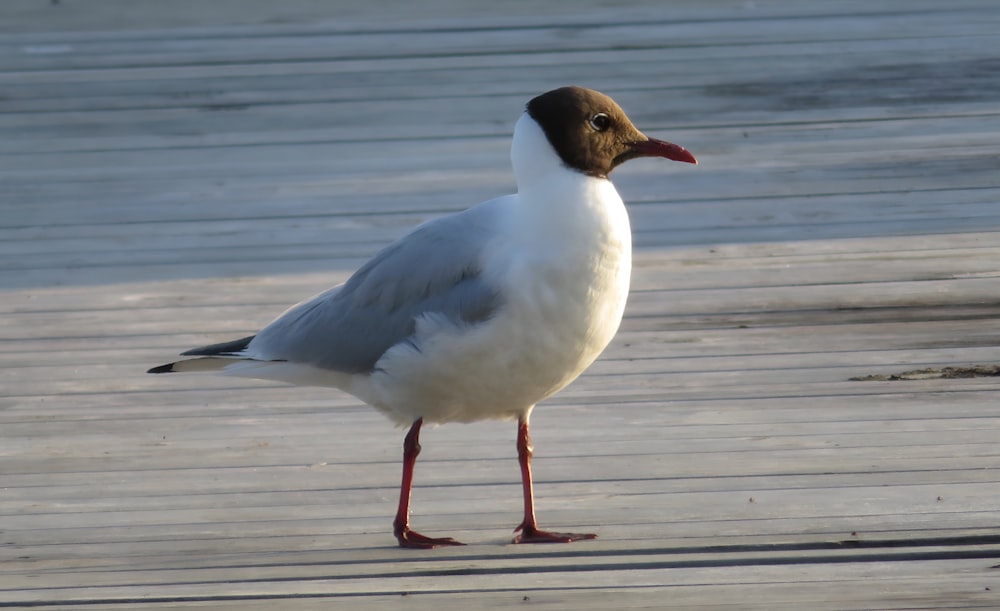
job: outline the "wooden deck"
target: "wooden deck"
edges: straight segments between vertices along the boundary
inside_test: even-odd
[[[456,0],[352,3],[119,0],[3,0],[0,20],[0,607],[124,609],[611,609],[1000,609],[1000,377],[851,381],[910,370],[1000,364],[1000,6],[994,0],[670,2],[488,3],[473,9]],[[397,492],[402,432],[350,397],[331,391],[200,376],[154,377],[143,373],[186,347],[250,334],[286,306],[345,278],[365,257],[418,222],[512,190],[508,137],[525,99],[570,82],[616,96],[642,130],[692,149],[699,167],[637,160],[614,175],[632,216],[637,246],[633,290],[623,329],[604,357],[578,382],[534,411],[539,505],[542,526],[597,531],[599,540],[564,546],[506,546],[521,509],[512,422],[452,425],[426,431],[414,499],[414,526],[467,541],[469,547],[419,552],[397,549],[389,529]]]

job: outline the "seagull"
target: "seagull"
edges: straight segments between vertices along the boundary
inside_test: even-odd
[[[410,498],[422,424],[514,419],[525,512],[512,543],[555,543],[597,538],[595,534],[551,532],[539,529],[534,508],[529,417],[535,405],[571,383],[599,356],[617,332],[628,296],[631,267],[631,231],[625,205],[608,177],[614,168],[636,157],[657,157],[694,164],[698,162],[686,148],[643,135],[611,97],[590,89],[570,85],[531,98],[514,127],[511,158],[518,191],[427,222],[377,253],[345,282],[292,307],[252,337],[190,349],[181,356],[196,357],[151,368],[148,373],[215,371],[227,375],[341,389],[370,405],[409,431],[404,438],[402,479],[393,532],[401,548],[429,548],[463,544],[449,537],[428,537],[410,529]]]

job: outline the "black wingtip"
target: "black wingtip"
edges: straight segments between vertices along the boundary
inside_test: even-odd
[[[254,338],[254,336],[249,336],[242,339],[210,345],[192,349],[181,353],[182,356],[231,356],[245,349]]]
[[[174,363],[167,364],[151,368],[146,372],[152,374],[169,373],[174,371]]]

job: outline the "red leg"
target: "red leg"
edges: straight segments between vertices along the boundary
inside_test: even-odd
[[[403,469],[399,503],[396,517],[394,521],[394,533],[401,547],[408,548],[428,549],[441,546],[464,545],[451,538],[430,538],[411,530],[409,526],[409,507],[415,463],[421,449],[419,442],[419,434],[422,424],[422,417],[414,422],[404,440]]]
[[[581,540],[594,539],[598,536],[594,534],[562,533],[538,530],[534,509],[533,488],[531,466],[533,451],[529,431],[528,416],[519,418],[518,427],[517,448],[522,480],[524,503],[524,519],[514,532],[519,534],[514,537],[512,543],[566,543]]]

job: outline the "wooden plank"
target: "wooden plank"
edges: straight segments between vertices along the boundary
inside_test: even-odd
[[[0,44],[0,179],[4,184],[0,239],[0,606],[135,608],[489,608],[531,604],[543,608],[649,607],[770,609],[989,608],[996,606],[998,443],[997,378],[859,382],[851,376],[1000,361],[995,331],[998,233],[994,41],[1000,13],[991,1],[857,2],[672,3],[671,10],[637,0],[616,5],[507,2],[503,13],[443,0],[384,19],[385,4],[331,8],[297,0],[277,4],[177,3],[94,1],[88,7],[9,0],[0,11]],[[703,162],[697,169],[639,161],[616,172],[616,184],[629,204],[637,246],[632,295],[622,331],[601,362],[533,414],[540,512],[544,525],[594,530],[602,538],[582,545],[534,548],[506,545],[520,512],[512,423],[480,423],[425,431],[413,515],[422,530],[456,535],[472,546],[417,554],[395,548],[388,526],[396,499],[401,432],[355,400],[335,391],[215,377],[152,377],[142,372],[187,347],[252,332],[289,304],[343,279],[364,259],[415,224],[513,189],[507,158],[511,124],[528,96],[570,80],[610,91],[646,131],[688,145]]]
[[[334,35],[299,33],[295,36],[255,36],[249,40],[224,36],[198,38],[194,43],[174,38],[149,37],[122,41],[76,40],[67,52],[30,53],[17,56],[15,65],[22,69],[43,69],[54,65],[80,67],[206,63],[261,60],[278,61],[344,56],[348,57],[418,55],[436,56],[474,53],[483,55],[500,54],[514,49],[521,53],[542,51],[604,48],[626,38],[634,48],[648,45],[684,47],[718,44],[740,45],[764,38],[777,43],[806,39],[847,41],[870,37],[873,32],[881,32],[883,37],[938,36],[960,32],[964,35],[993,35],[998,19],[993,11],[981,5],[975,9],[927,12],[871,12],[867,14],[828,14],[819,19],[775,16],[754,22],[755,27],[749,29],[744,19],[703,20],[696,29],[661,12],[660,19],[627,20],[603,19],[597,23],[543,26],[532,25],[529,38],[517,27],[476,28],[472,31],[444,28],[406,30],[408,53],[400,53],[398,43],[399,31],[363,30],[359,32],[338,32]],[[0,62],[0,68],[10,68]]]
[[[512,91],[501,84],[515,78],[523,82],[525,70],[559,67],[570,83],[592,79],[595,68],[615,71],[602,80],[605,88],[624,91],[649,90],[650,86],[636,88],[636,78],[670,74],[672,90],[698,95],[698,86],[710,85],[718,87],[740,81],[754,64],[766,60],[787,79],[814,80],[816,60],[829,52],[830,41],[798,40],[780,43],[770,39],[755,45],[708,44],[692,49],[661,47],[626,49],[614,55],[583,49],[484,56],[475,53],[433,58],[413,56],[378,59],[326,58],[307,61],[288,60],[273,65],[221,63],[171,65],[136,68],[121,67],[89,68],[85,71],[43,70],[0,74],[0,81],[9,88],[9,96],[0,102],[0,111],[22,115],[47,114],[60,121],[73,118],[59,114],[67,111],[158,110],[173,108],[236,109],[266,105],[286,105],[325,102],[363,102],[384,101],[404,96],[410,99],[440,99],[496,96],[510,100]],[[858,38],[835,56],[824,58],[824,68],[850,86],[847,70],[858,70],[859,64],[870,70],[897,71],[893,84],[897,86],[915,78],[921,71],[938,72],[982,65],[976,50],[981,43],[976,35],[948,36],[938,28],[933,38],[910,38],[889,40],[879,37]],[[934,53],[920,69],[911,65],[909,54],[917,51]],[[352,80],[360,72],[367,76],[363,88]],[[533,77],[538,87],[544,87],[541,74]],[[533,83],[528,80],[517,85],[526,89]],[[196,47],[193,51],[201,56],[207,51]]]

